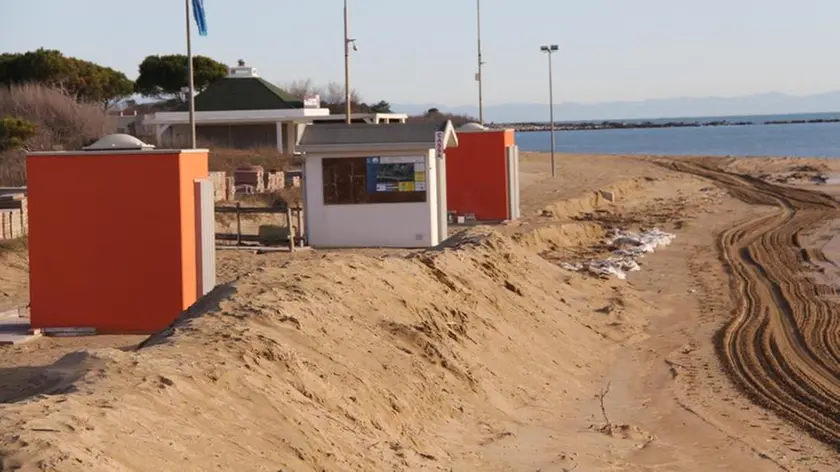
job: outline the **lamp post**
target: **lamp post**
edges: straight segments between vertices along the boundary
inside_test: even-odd
[[[349,126],[351,123],[351,94],[350,83],[349,60],[351,44],[354,51],[358,51],[356,44],[356,40],[349,37],[348,0],[344,0],[344,48],[345,62],[344,66],[345,70],[345,121]]]
[[[479,118],[479,123],[483,125],[484,124],[483,103],[483,80],[482,67],[484,63],[482,60],[481,35],[481,29],[480,0],[476,0],[477,33],[477,52],[478,70],[476,75],[476,79],[478,83]]]
[[[550,124],[551,160],[551,172],[552,178],[556,178],[555,151],[555,131],[554,112],[553,89],[552,62],[552,54],[559,49],[558,45],[553,44],[551,45],[544,45],[540,46],[540,50],[545,53],[548,57],[549,89],[550,111]]]

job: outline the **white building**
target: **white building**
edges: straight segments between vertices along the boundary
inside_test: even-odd
[[[195,97],[196,136],[201,146],[237,148],[274,147],[279,151],[288,154],[293,153],[304,124],[316,122],[327,122],[344,119],[344,115],[330,115],[329,109],[320,107],[320,100],[317,96],[301,101],[259,76],[256,69],[240,62],[241,66],[230,68],[227,77],[216,81]],[[154,126],[156,143],[160,147],[184,147],[189,144],[190,134],[188,109],[178,111],[158,112],[145,118],[142,124]],[[353,114],[354,121],[378,123],[405,122],[407,114],[371,113],[367,114]]]
[[[325,124],[305,127],[297,149],[304,156],[304,201],[307,242],[311,247],[387,247],[414,248],[435,246],[447,237],[446,190],[444,149],[459,145],[451,122],[442,124],[424,123],[392,124]]]

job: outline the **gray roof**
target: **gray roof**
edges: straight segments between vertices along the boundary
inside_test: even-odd
[[[326,124],[306,125],[298,144],[299,151],[313,151],[342,148],[390,147],[427,149],[435,147],[435,133],[442,130],[445,134],[445,147],[457,147],[457,137],[450,121],[446,121],[442,123],[404,123],[360,124],[332,123]]]

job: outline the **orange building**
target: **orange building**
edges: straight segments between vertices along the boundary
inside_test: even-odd
[[[513,130],[489,130],[478,124],[468,123],[457,130],[459,147],[446,150],[447,210],[459,217],[474,216],[476,221],[492,222],[518,219],[519,201],[518,151],[515,145],[515,135]]]
[[[82,151],[30,153],[27,158],[28,181],[31,323],[32,329],[57,330],[71,329],[104,333],[150,333],[163,329],[215,284],[214,242],[207,232],[213,230],[212,185],[209,180],[207,150],[157,150],[128,135],[109,135]],[[208,188],[210,207],[208,212],[207,203]]]

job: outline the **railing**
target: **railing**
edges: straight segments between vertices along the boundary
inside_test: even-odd
[[[247,243],[272,244],[270,243],[287,244],[290,251],[294,251],[296,247],[303,247],[306,243],[305,233],[303,225],[303,209],[299,207],[292,207],[285,205],[277,205],[270,207],[247,207],[238,202],[232,206],[215,206],[215,214],[235,214],[235,233],[216,233],[216,240],[233,242],[237,246],[247,246]],[[289,231],[282,235],[244,234],[242,230],[242,223],[243,215],[261,215],[259,214],[272,215],[285,215],[285,228]]]

